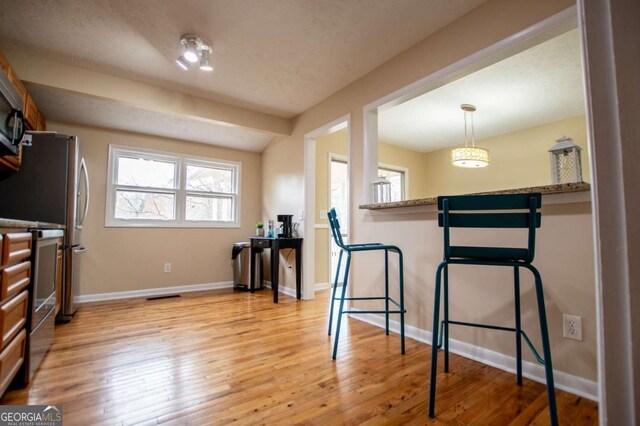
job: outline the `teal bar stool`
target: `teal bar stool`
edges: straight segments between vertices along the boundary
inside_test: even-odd
[[[532,264],[535,252],[535,234],[541,223],[541,215],[537,210],[541,207],[541,193],[523,194],[455,196],[438,196],[439,226],[444,228],[444,259],[437,268],[436,275],[429,403],[429,417],[433,418],[435,414],[435,405],[437,362],[437,350],[444,345],[444,371],[449,372],[449,325],[470,326],[505,331],[515,332],[517,384],[522,386],[522,372],[521,343],[523,337],[539,363],[545,366],[549,410],[552,425],[558,424],[551,354],[545,308],[542,280],[539,272]],[[460,265],[481,265],[513,267],[514,275],[515,311],[515,327],[506,327],[449,320],[448,301],[448,266],[453,264]],[[455,246],[450,244],[450,228],[528,228],[528,244],[525,248]],[[538,312],[544,357],[541,357],[528,337],[521,327],[519,268],[525,268],[531,271],[535,279]],[[440,322],[439,313],[440,307],[441,277],[444,272],[444,301],[443,306],[444,320]]]
[[[327,214],[333,238],[340,251],[333,287],[329,316],[328,334],[331,335],[334,306],[335,301],[340,300],[333,351],[333,359],[336,360],[342,315],[351,313],[358,314],[385,314],[386,324],[386,334],[389,335],[389,314],[400,314],[401,354],[405,354],[404,314],[407,312],[404,306],[403,279],[403,255],[401,250],[395,246],[378,243],[356,244],[344,244],[340,230],[340,226],[334,207]],[[347,286],[352,253],[362,251],[384,251],[385,263],[385,297],[345,297]],[[389,285],[388,262],[389,252],[397,253],[399,257],[399,303],[389,296]],[[344,302],[354,300],[385,300],[385,310],[362,310],[353,311],[344,309]],[[344,252],[346,255],[346,263],[341,296],[336,299],[336,291]],[[394,305],[397,309],[390,309],[390,304]]]

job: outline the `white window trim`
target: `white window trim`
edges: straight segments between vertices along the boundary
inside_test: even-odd
[[[107,186],[106,191],[105,214],[105,227],[159,228],[241,228],[241,178],[242,174],[241,163],[232,161],[167,152],[134,147],[115,145],[109,145]],[[128,154],[163,161],[174,162],[176,166],[176,175],[177,189],[168,189],[148,188],[148,192],[164,192],[176,194],[176,211],[174,220],[138,219],[121,219],[115,218],[115,198],[117,188],[127,187],[123,185],[117,185],[115,181],[117,174],[117,164],[116,157]],[[220,193],[205,193],[213,195],[229,196],[235,200],[233,215],[233,220],[229,222],[215,221],[186,221],[184,216],[186,199],[187,194],[198,194],[198,191],[187,190],[185,185],[186,179],[186,164],[212,166],[220,166],[234,171],[236,194]],[[147,187],[132,187],[138,190],[147,190]]]
[[[378,169],[383,169],[391,171],[399,172],[403,174],[402,185],[402,189],[401,187],[402,192],[401,199],[403,201],[408,199],[409,189],[409,168],[395,165],[388,163],[378,163]]]

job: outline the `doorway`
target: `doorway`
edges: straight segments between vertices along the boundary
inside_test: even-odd
[[[303,272],[303,299],[314,299],[316,291],[330,288],[332,276],[331,255],[332,251],[327,213],[332,206],[340,211],[340,223],[348,233],[349,215],[349,181],[350,171],[348,158],[350,131],[350,116],[346,115],[306,134],[304,147],[305,163],[304,175],[305,183],[305,209],[303,262],[305,266]],[[330,175],[342,182],[332,190]],[[332,174],[332,157],[342,161],[342,165],[337,165]]]
[[[328,221],[327,213],[330,209],[335,208],[341,228],[342,239],[348,242],[349,226],[349,193],[348,160],[347,152],[348,142],[347,127],[324,134],[316,138],[316,168],[315,179],[316,197],[315,220],[315,243],[316,255],[315,290],[330,289],[335,281],[335,276],[340,249],[333,240]],[[341,277],[338,282],[342,283],[343,279]]]
[[[330,154],[329,161],[329,208],[335,208],[339,222],[341,225],[340,233],[344,242],[348,243],[349,238],[348,217],[348,190],[349,186],[348,177],[348,162],[346,157],[334,154]],[[329,287],[332,287],[336,282],[336,275],[338,264],[340,249],[334,241],[329,231],[328,236],[329,242]],[[345,268],[342,268],[337,279],[337,286],[343,285]]]

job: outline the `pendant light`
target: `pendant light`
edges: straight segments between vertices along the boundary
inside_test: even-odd
[[[475,140],[473,114],[476,110],[475,105],[466,104],[462,104],[461,108],[464,112],[465,134],[465,146],[451,149],[451,162],[453,166],[468,168],[477,168],[489,166],[489,152],[487,149],[475,146]]]

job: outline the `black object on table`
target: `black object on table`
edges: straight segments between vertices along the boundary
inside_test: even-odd
[[[278,303],[279,257],[279,253],[280,249],[295,249],[296,253],[296,296],[299,301],[302,297],[301,287],[302,269],[302,238],[278,238],[256,237],[250,237],[251,247],[251,254],[250,291],[254,292],[254,279],[256,271],[255,262],[255,255],[263,249],[270,249],[271,253],[271,285],[273,292],[274,303]]]

